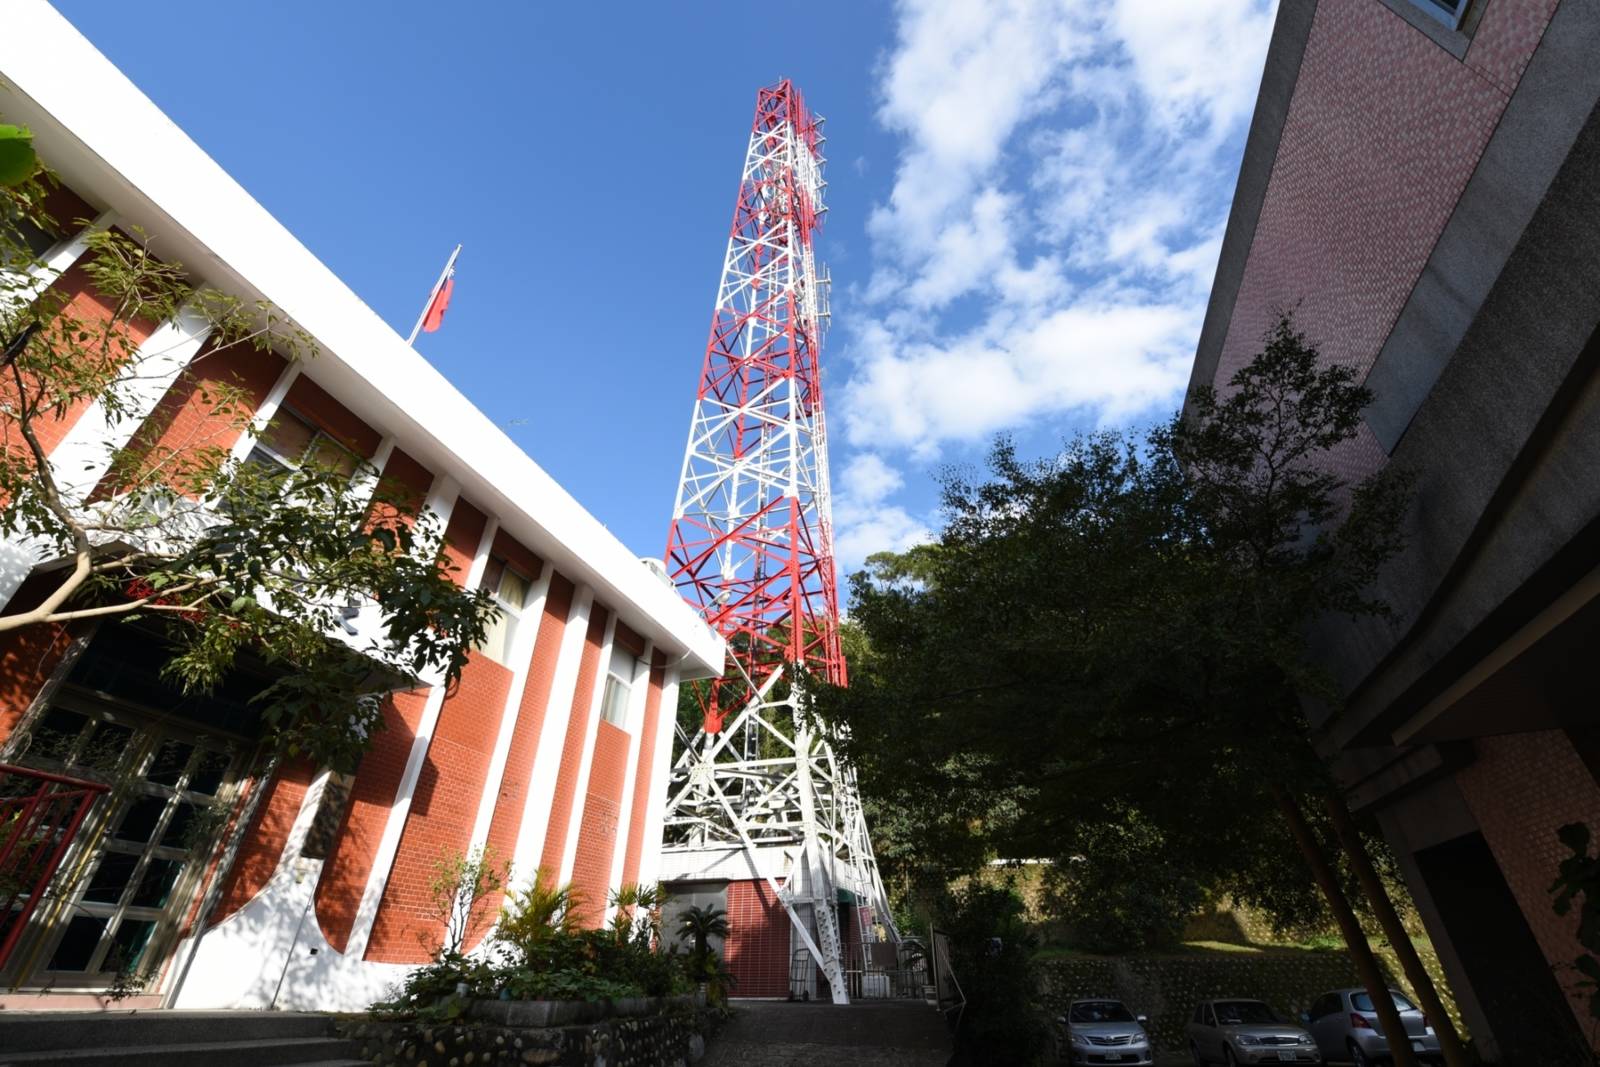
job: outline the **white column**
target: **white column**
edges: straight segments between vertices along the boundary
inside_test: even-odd
[[[552,804],[593,602],[593,590],[585,586],[577,590],[567,618],[548,704],[546,708],[513,859],[512,889],[519,889],[532,884],[538,868],[548,830]]]
[[[71,237],[60,242],[43,256],[40,263],[28,268],[29,282],[27,286],[12,293],[9,298],[12,307],[21,307],[37,299],[86,253],[91,235],[109,228],[118,223],[116,213],[108,210],[100,214],[86,227]]]
[[[255,413],[250,424],[241,433],[230,450],[230,458],[238,463],[248,457],[259,437],[259,433],[275,416],[291,387],[301,372],[301,361],[292,359],[282,372]]]
[[[117,388],[127,412],[114,417],[98,399],[79,418],[49,456],[52,470],[66,499],[79,504],[94,489],[109,468],[114,454],[124,447],[198,353],[213,329],[211,322],[194,307],[186,307],[152,333],[137,349],[127,366],[132,378]]]
[[[394,435],[385,435],[381,439],[373,455],[367,462],[367,466],[358,471],[352,480],[350,491],[352,498],[370,501],[378,486],[382,472],[392,456],[396,445]]]
[[[533,653],[537,646],[553,568],[546,564],[529,600],[523,609],[510,656],[514,673],[503,710],[501,722],[470,839],[469,853],[485,844],[490,830],[519,714],[521,702],[531,668]]]
[[[381,899],[389,877],[414,794],[445,696],[445,687],[437,681],[430,690],[420,717],[406,765],[374,856],[372,868],[355,916],[345,954],[358,959],[364,956]],[[447,524],[459,494],[458,485],[450,477],[439,477],[430,491],[424,507],[438,515],[441,526]],[[475,558],[474,568],[481,577],[482,569]]]
[[[19,309],[35,300],[87,251],[89,237],[92,232],[114,224],[116,215],[108,211],[97,217],[90,226],[54,247],[39,264],[29,269],[30,280],[28,285],[10,294],[3,308],[9,318],[10,309]],[[54,553],[50,548],[34,541],[0,540],[0,611],[4,608],[35,567]]]
[[[590,777],[604,691],[612,653],[617,616],[615,611],[609,613],[601,646],[599,662],[585,722],[578,772],[573,788],[573,795],[558,884],[567,884],[572,877],[581,826],[587,798],[587,784]]]
[[[630,738],[615,841],[608,885],[611,890],[620,889],[625,864],[628,838],[630,830],[638,761],[644,730],[645,707],[648,700],[651,672],[650,665],[654,651],[653,642],[647,641],[633,677],[625,726]],[[608,907],[607,914],[608,919],[612,910]]]
[[[678,666],[670,663],[665,672],[654,748],[652,754],[652,767],[638,876],[640,885],[654,884],[660,877],[663,828],[678,698]]]

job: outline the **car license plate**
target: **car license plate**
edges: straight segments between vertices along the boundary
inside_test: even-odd
[[[1277,1054],[1278,1060],[1282,1062],[1294,1062],[1297,1058],[1296,1053],[1291,1051],[1279,1051]]]

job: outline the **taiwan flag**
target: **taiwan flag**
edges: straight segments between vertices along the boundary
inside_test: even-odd
[[[440,328],[452,294],[454,282],[453,275],[454,271],[453,264],[425,312],[422,327],[423,332],[435,332]]]

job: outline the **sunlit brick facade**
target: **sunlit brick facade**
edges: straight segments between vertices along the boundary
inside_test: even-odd
[[[83,221],[150,233],[155,254],[190,266],[196,281],[275,306],[311,336],[319,354],[304,360],[208,347],[206,335],[177,322],[135,325],[136,360],[157,342],[188,355],[136,419],[147,437],[174,446],[201,439],[241,457],[257,446],[216,416],[207,382],[236,383],[259,422],[290,418],[341,445],[411,491],[446,523],[442,549],[463,585],[491,591],[511,613],[493,641],[473,653],[458,684],[394,692],[383,705],[384,722],[354,774],[345,777],[299,760],[272,761],[246,705],[179,697],[154,678],[160,650],[134,626],[31,627],[0,638],[0,763],[42,766],[35,739],[49,732],[117,741],[117,773],[135,784],[98,801],[0,978],[0,1007],[93,1007],[121,961],[155,977],[127,1006],[362,1009],[429,954],[440,932],[429,884],[438,860],[486,846],[511,864],[513,888],[543,869],[583,890],[588,923],[605,919],[609,894],[626,882],[652,882],[659,871],[661,820],[679,682],[721,671],[724,645],[678,597],[278,224],[42,0],[17,0],[0,15],[0,119],[29,125],[43,160],[62,177],[65,222],[40,277],[93,314],[96,297],[81,268]],[[0,545],[0,611],[26,608],[45,583],[26,544]],[[88,404],[44,428],[52,463],[99,443]],[[178,850],[172,822],[185,804],[215,812],[214,830]],[[150,770],[153,750],[182,753],[184,770],[168,783]],[[479,945],[498,911],[497,893],[467,941]]]

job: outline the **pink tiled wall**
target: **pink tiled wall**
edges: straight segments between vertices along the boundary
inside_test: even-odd
[[[1463,63],[1377,0],[1319,0],[1215,378],[1220,387],[1259,350],[1262,335],[1280,311],[1289,311],[1329,361],[1351,366],[1363,377],[1370,370],[1448,220],[1550,18],[1555,0],[1490,0]],[[1382,450],[1368,434],[1336,455],[1333,463],[1345,476],[1358,477],[1383,462]]]

